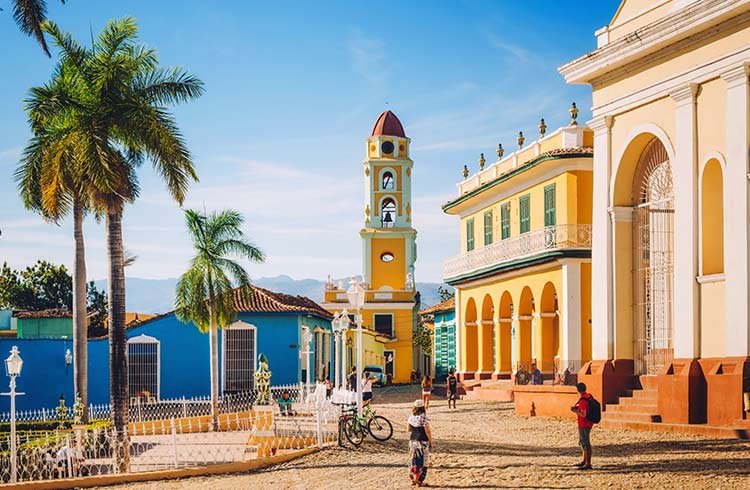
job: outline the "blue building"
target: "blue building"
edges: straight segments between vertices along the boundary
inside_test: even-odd
[[[310,380],[320,379],[332,372],[333,339],[330,313],[308,298],[277,293],[254,287],[249,301],[243,302],[238,295],[234,301],[239,312],[237,320],[219,331],[220,392],[227,393],[252,389],[258,354],[263,353],[268,358],[274,385],[298,383],[307,379],[307,361],[303,352],[309,352]],[[209,335],[202,333],[191,323],[183,324],[171,312],[128,325],[128,372],[130,396],[163,399],[210,395],[210,360]],[[73,348],[71,339],[44,339],[0,338],[0,357],[5,357],[13,345],[17,345],[24,362],[22,374],[17,381],[18,390],[27,393],[16,399],[19,410],[55,407],[61,394],[72,404],[73,396],[73,366],[66,364],[66,351]],[[88,372],[89,404],[109,403],[109,344],[106,338],[88,340]],[[312,333],[309,350],[302,345],[305,331]],[[9,411],[9,400],[2,396],[0,411]]]
[[[436,380],[444,381],[448,374],[449,368],[456,368],[457,357],[456,354],[456,333],[455,310],[455,299],[452,298],[439,304],[420,311],[420,315],[424,317],[432,317],[434,322],[434,353],[435,365],[434,376]]]

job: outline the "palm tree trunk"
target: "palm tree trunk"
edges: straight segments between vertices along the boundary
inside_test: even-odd
[[[83,207],[79,198],[75,198],[73,205],[74,237],[75,245],[73,280],[73,323],[74,375],[74,394],[79,395],[83,406],[82,423],[88,423],[87,348],[88,330],[86,284],[86,267],[83,228]]]
[[[115,455],[118,471],[125,472],[129,470],[129,456],[128,439],[126,431],[129,417],[128,378],[125,326],[125,283],[123,262],[124,252],[122,237],[122,209],[118,207],[114,209],[108,209],[106,217],[106,241],[109,265],[108,278],[109,297],[108,310],[110,357],[110,397],[112,421],[117,440]]]
[[[218,340],[218,323],[216,319],[215,310],[209,306],[210,312],[210,336],[211,388],[211,416],[212,430],[218,430],[218,413],[219,379]]]

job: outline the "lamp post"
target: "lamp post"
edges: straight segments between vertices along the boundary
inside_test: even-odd
[[[301,354],[305,355],[306,377],[306,384],[308,390],[311,383],[310,362],[310,347],[313,335],[310,331],[308,327],[303,327],[302,340],[302,344],[305,350],[301,351]]]
[[[354,277],[352,277],[349,288],[346,293],[350,307],[356,312],[357,335],[356,339],[357,345],[356,373],[357,381],[356,385],[357,395],[357,404],[358,414],[361,415],[363,402],[362,397],[362,356],[363,352],[362,339],[362,317],[361,310],[365,302],[365,287]]]
[[[1,395],[10,396],[11,430],[10,440],[11,463],[10,482],[14,484],[17,480],[16,420],[15,403],[15,397],[18,395],[24,395],[25,393],[15,391],[16,385],[16,379],[21,373],[23,362],[19,354],[17,346],[13,346],[10,352],[11,354],[5,361],[6,374],[10,379],[10,391]]]
[[[334,372],[335,382],[335,386],[338,387],[345,383],[346,376],[345,371],[346,368],[344,355],[345,351],[345,341],[343,337],[349,325],[348,313],[345,309],[334,316],[332,323],[335,339],[335,368]]]

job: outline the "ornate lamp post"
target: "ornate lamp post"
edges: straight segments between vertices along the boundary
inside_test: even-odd
[[[310,362],[310,358],[311,350],[310,352],[311,343],[313,336],[308,327],[303,327],[302,340],[302,347],[305,349],[301,351],[301,354],[305,356],[306,376],[306,383],[308,390],[311,383]]]
[[[345,308],[344,310],[335,315],[332,324],[335,337],[335,386],[339,387],[345,384],[346,375],[345,372],[346,368],[345,357],[345,341],[344,337],[345,333],[348,328],[350,323],[347,310]]]
[[[11,465],[10,482],[13,483],[17,482],[17,470],[16,427],[15,397],[18,395],[24,395],[25,393],[15,391],[16,387],[16,379],[21,373],[23,362],[19,354],[17,346],[13,346],[10,352],[11,354],[5,361],[6,374],[10,379],[10,391],[1,395],[10,396],[11,430],[10,440]]]
[[[356,384],[357,394],[357,404],[358,412],[361,416],[363,403],[362,398],[362,359],[363,355],[362,334],[362,319],[361,310],[365,302],[365,287],[354,277],[352,277],[349,288],[346,293],[350,307],[357,313],[356,317],[357,331],[356,341],[357,345],[356,374],[357,380]]]

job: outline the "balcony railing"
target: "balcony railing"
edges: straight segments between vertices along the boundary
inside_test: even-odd
[[[496,242],[492,244],[446,260],[444,264],[443,278],[446,280],[507,262],[533,256],[547,251],[564,250],[591,250],[591,225],[585,224],[568,224],[562,225],[550,226]]]

